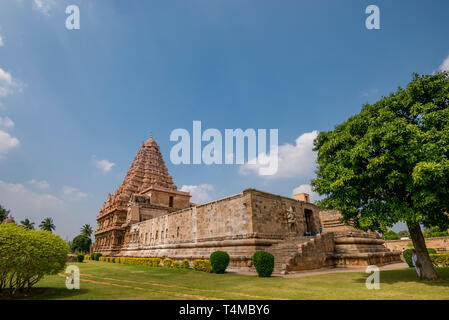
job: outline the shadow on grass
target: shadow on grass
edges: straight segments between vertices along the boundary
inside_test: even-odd
[[[431,286],[448,287],[449,289],[449,268],[436,268],[436,271],[440,278],[439,280],[432,281],[420,280],[417,275],[415,268],[409,268],[407,269],[399,270],[395,270],[381,271],[380,276],[380,282],[385,284],[406,283],[420,283]],[[362,274],[361,278],[354,280],[355,282],[360,283],[365,283],[370,274],[366,273],[367,274]]]
[[[42,300],[55,299],[59,299],[67,297],[72,297],[74,296],[87,294],[90,291],[86,289],[69,290],[65,288],[57,288],[40,287],[36,288],[32,288],[31,293],[18,293],[12,296],[7,293],[0,293],[0,300]]]

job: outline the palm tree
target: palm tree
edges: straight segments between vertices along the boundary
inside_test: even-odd
[[[93,232],[92,228],[89,224],[85,224],[81,229],[81,234],[86,236],[90,238]]]
[[[34,231],[34,227],[35,223],[30,221],[27,217],[25,220],[21,221],[20,220],[21,225],[27,228],[28,229],[33,229]]]
[[[52,232],[54,229],[55,231],[55,226],[52,218],[45,218],[41,223],[39,226],[40,229]]]

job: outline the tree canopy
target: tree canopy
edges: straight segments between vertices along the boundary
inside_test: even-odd
[[[317,159],[318,167],[316,179],[311,183],[316,191],[325,196],[321,204],[341,211],[344,220],[353,222],[356,227],[376,231],[385,232],[396,223],[400,221],[407,222],[413,242],[417,246],[417,238],[422,236],[419,226],[438,226],[445,230],[449,225],[449,217],[444,213],[449,211],[449,84],[448,73],[443,72],[424,76],[414,74],[413,79],[405,89],[399,88],[395,92],[373,104],[365,104],[360,113],[353,116],[343,123],[336,126],[332,131],[320,133],[315,141],[315,149],[318,153]]]
[[[10,212],[10,210],[8,210],[1,205],[0,206],[0,223],[7,218]]]
[[[89,249],[92,242],[90,238],[85,235],[81,235],[83,234],[79,235],[73,239],[71,248],[72,252],[85,252],[83,253],[89,252]]]

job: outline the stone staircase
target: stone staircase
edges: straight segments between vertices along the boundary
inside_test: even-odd
[[[302,251],[302,246],[313,239],[315,237],[289,237],[283,241],[273,245],[267,250],[274,255],[275,261],[274,272],[278,273],[287,270],[287,266],[292,263],[295,256],[300,255]]]
[[[329,260],[332,256],[335,248],[333,234],[329,233],[315,236],[303,237],[290,237],[281,242],[277,243],[267,250],[273,254],[275,258],[274,272],[278,273],[282,273],[295,270],[315,269],[325,267],[329,265]]]

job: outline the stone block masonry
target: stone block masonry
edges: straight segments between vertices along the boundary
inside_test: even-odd
[[[190,203],[190,194],[178,190],[163,161],[159,147],[152,137],[143,143],[122,183],[113,195],[109,194],[97,217],[98,225],[95,235],[94,251],[99,252],[106,256],[148,257],[169,258],[176,260],[208,259],[211,253],[217,250],[227,251],[230,256],[230,268],[245,270],[253,270],[251,258],[255,251],[264,250],[272,252],[275,257],[275,271],[289,271],[315,269],[324,267],[381,264],[399,261],[399,253],[388,250],[377,234],[364,232],[342,223],[340,213],[336,211],[323,211],[317,206],[311,203],[307,194],[297,194],[294,199],[252,189],[221,199],[201,204]]]

